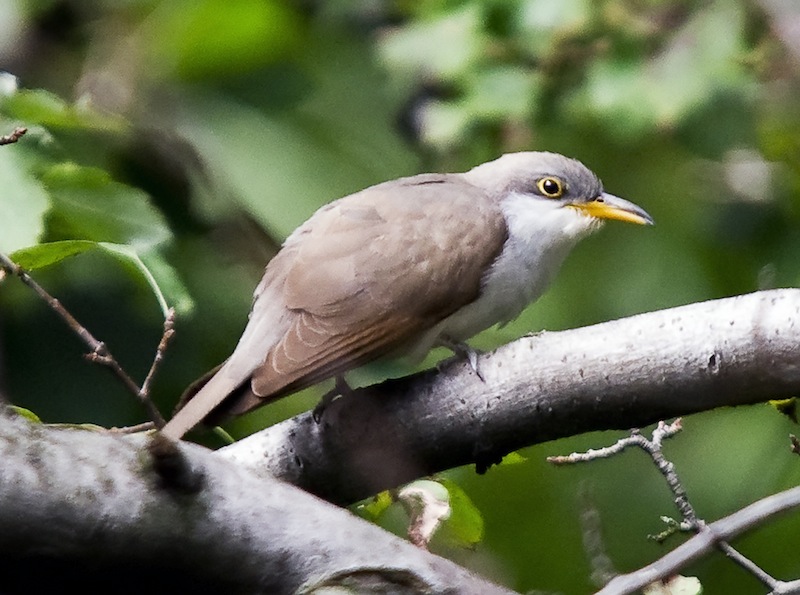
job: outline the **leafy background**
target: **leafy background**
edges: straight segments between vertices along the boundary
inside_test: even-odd
[[[511,326],[482,334],[474,344],[488,349],[529,331],[568,328],[686,303],[800,282],[800,7],[788,0],[347,0],[332,2],[276,0],[3,0],[0,11],[0,86],[0,133],[22,124],[31,129],[21,143],[0,149],[0,248],[19,260],[112,350],[135,377],[143,378],[160,335],[165,304],[178,310],[177,335],[154,387],[158,403],[168,412],[187,383],[228,355],[245,323],[252,292],[265,263],[290,231],[323,203],[383,180],[424,171],[461,171],[507,151],[554,150],[579,158],[601,175],[608,190],[643,205],[658,222],[653,230],[613,224],[578,247],[549,293]],[[618,570],[634,570],[667,551],[645,537],[661,530],[659,515],[674,513],[665,485],[641,454],[630,452],[614,460],[571,469],[551,469],[543,457],[613,442],[618,434],[602,432],[524,450],[525,462],[497,467],[481,478],[465,467],[448,473],[484,515],[485,539],[472,549],[442,537],[433,548],[513,588],[580,593],[593,589],[579,519],[589,506],[598,512],[608,553]],[[7,279],[0,287],[0,389],[11,401],[34,410],[47,422],[90,422],[118,426],[143,421],[143,412],[108,373],[81,360],[82,346],[53,314],[18,283]],[[793,425],[766,405],[694,415],[667,448],[699,513],[710,521],[796,482],[800,475],[786,442]],[[794,514],[736,543],[778,578],[800,577],[797,535],[800,519]],[[761,593],[758,583],[718,555],[690,568],[710,592]],[[320,394],[317,388],[284,400],[229,427],[238,436],[311,407]],[[361,382],[404,371],[373,367],[361,373]],[[384,521],[401,531],[401,513]]]

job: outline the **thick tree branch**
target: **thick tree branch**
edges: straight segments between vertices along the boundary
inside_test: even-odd
[[[719,407],[748,404],[800,394],[800,289],[782,289],[689,305],[578,329],[525,337],[480,359],[483,383],[464,361],[445,366],[441,372],[431,371],[369,387],[332,403],[318,426],[307,413],[272,427],[218,451],[221,457],[231,458],[295,484],[335,503],[350,503],[380,491],[438,471],[469,463],[484,467],[509,452],[526,446],[587,431],[639,427],[661,420]]]
[[[185,444],[180,447],[198,482],[192,493],[177,492],[163,486],[146,449],[147,436],[127,436],[72,429],[58,429],[25,421],[4,411],[0,416],[0,554],[4,593],[87,592],[308,593],[324,586],[349,586],[353,592],[368,592],[368,586],[394,593],[510,593],[481,579],[453,563],[422,550],[341,509],[274,479],[263,479],[199,447]]]

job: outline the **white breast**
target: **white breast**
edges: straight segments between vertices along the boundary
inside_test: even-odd
[[[508,227],[508,237],[502,252],[484,276],[481,294],[477,300],[455,312],[436,326],[422,338],[414,352],[423,357],[441,335],[460,342],[498,323],[503,324],[517,317],[526,306],[541,296],[576,243],[601,225],[599,220],[582,214],[576,209],[563,206],[556,201],[550,201],[520,194],[514,194],[503,200],[502,207]]]

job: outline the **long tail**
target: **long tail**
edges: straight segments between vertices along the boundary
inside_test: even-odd
[[[232,377],[227,374],[228,368],[226,362],[195,382],[186,390],[179,403],[179,409],[161,431],[164,436],[173,440],[178,440],[190,430],[202,422],[210,415],[227,399],[250,378]]]

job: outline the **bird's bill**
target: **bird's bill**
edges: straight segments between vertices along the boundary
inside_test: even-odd
[[[586,215],[600,219],[610,219],[643,225],[653,225],[654,221],[648,213],[636,204],[616,196],[604,192],[589,202],[571,203],[569,206],[578,210]]]

